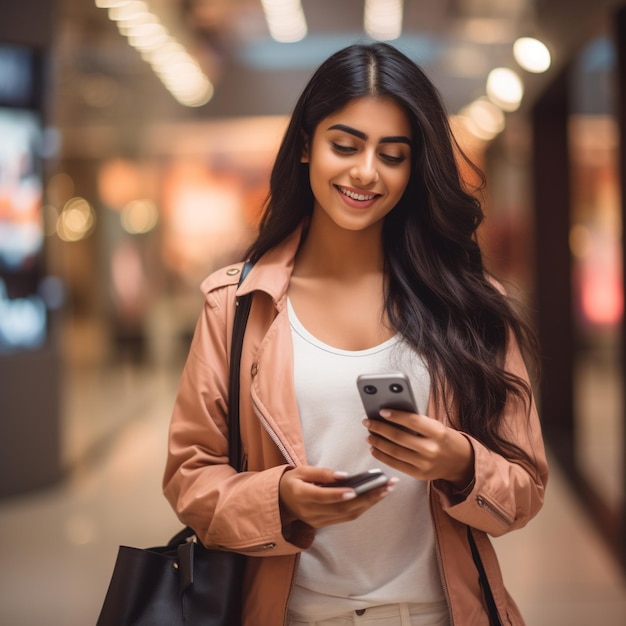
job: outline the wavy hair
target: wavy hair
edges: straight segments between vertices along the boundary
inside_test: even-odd
[[[490,278],[485,268],[475,233],[485,217],[479,200],[461,179],[458,158],[465,162],[484,184],[484,176],[465,155],[454,138],[441,97],[429,78],[414,62],[388,43],[356,44],[335,53],[317,69],[298,100],[276,158],[258,236],[246,254],[254,261],[286,238],[312,211],[314,198],[309,182],[308,165],[300,162],[305,144],[321,121],[355,99],[366,96],[391,98],[404,109],[411,123],[414,142],[410,180],[398,205],[384,218],[383,239],[385,266],[385,310],[393,326],[425,360],[430,370],[434,397],[448,407],[448,416],[458,428],[474,436],[489,448],[512,459],[533,465],[527,455],[507,437],[503,424],[505,406],[512,396],[523,402],[528,413],[532,402],[530,386],[522,379],[505,370],[505,354],[513,336],[527,355],[536,359],[536,344],[532,330]]]

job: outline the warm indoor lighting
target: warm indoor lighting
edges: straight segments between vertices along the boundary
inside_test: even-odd
[[[95,3],[98,8],[110,8],[124,4],[125,4],[130,0],[95,0]]]
[[[122,209],[120,217],[122,226],[127,233],[134,234],[144,234],[154,229],[158,221],[158,210],[154,202],[148,199],[139,199],[131,202]]]
[[[551,64],[551,56],[549,51],[545,44],[534,38],[524,37],[516,40],[513,47],[514,56],[519,65],[524,69],[530,72],[537,73],[541,73],[547,71]]]
[[[57,220],[57,234],[63,241],[70,242],[80,241],[89,235],[94,229],[96,220],[95,211],[85,199],[80,197],[76,197],[71,199],[67,202]]]
[[[194,58],[171,36],[155,14],[150,11],[148,5],[142,0],[95,0],[96,6],[108,9],[108,17],[116,23],[121,34],[127,37],[128,43],[139,51],[143,59],[147,61],[168,90],[181,104],[191,107],[203,106],[210,100],[214,92],[213,85]]]
[[[462,117],[466,127],[472,135],[482,140],[489,141],[505,129],[505,116],[501,109],[495,105],[486,98],[479,98],[460,111],[460,116]]]
[[[109,17],[112,21],[124,23],[131,22],[136,19],[141,18],[149,13],[148,6],[141,0],[130,0],[126,2],[116,4],[108,9],[108,13]]]
[[[402,34],[403,10],[403,0],[366,0],[364,11],[364,28],[366,33],[375,40],[387,41],[396,39]]]
[[[488,74],[486,89],[490,100],[504,111],[511,112],[518,109],[523,96],[523,85],[521,80],[517,74],[511,69],[501,67],[493,70]]]
[[[300,0],[261,0],[266,20],[271,37],[276,41],[283,43],[297,42],[303,39],[307,33],[307,26],[302,6]]]

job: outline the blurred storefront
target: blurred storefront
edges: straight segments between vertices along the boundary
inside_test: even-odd
[[[599,16],[591,25],[586,39],[539,100],[532,111],[535,242],[536,256],[536,304],[538,327],[543,350],[542,414],[548,443],[619,559],[626,566],[624,355],[624,219],[626,204],[626,8],[622,7]]]
[[[62,475],[60,419],[61,360],[54,337],[54,317],[60,303],[60,283],[48,274],[46,266],[46,246],[43,215],[44,179],[43,163],[49,138],[45,134],[48,88],[47,81],[55,11],[54,3],[39,2],[37,14],[31,15],[23,4],[0,18],[0,496],[54,484]]]

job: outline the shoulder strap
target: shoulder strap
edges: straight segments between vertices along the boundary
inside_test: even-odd
[[[241,471],[241,447],[239,423],[240,395],[240,371],[242,347],[247,321],[251,307],[253,292],[237,298],[233,327],[230,363],[229,386],[229,462],[236,470]],[[242,283],[252,267],[252,263],[246,262],[242,268],[238,286]]]
[[[483,594],[489,618],[489,622],[490,626],[502,626],[502,622],[500,618],[494,597],[475,540],[469,524],[467,530],[468,539],[473,559],[478,571],[479,581]]]

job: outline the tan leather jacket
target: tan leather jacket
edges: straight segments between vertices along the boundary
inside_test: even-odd
[[[246,332],[241,371],[241,434],[248,470],[238,474],[228,464],[227,423],[228,356],[230,348],[238,265],[217,271],[202,283],[205,301],[182,376],[170,427],[168,459],[164,479],[164,493],[182,522],[194,528],[204,545],[225,547],[248,555],[245,584],[244,626],[280,626],[285,623],[288,600],[300,552],[311,545],[316,531],[306,524],[295,522],[288,530],[281,527],[278,492],[281,475],[290,467],[307,463],[293,385],[291,336],[286,307],[286,293],[300,236],[299,230],[279,247],[266,254],[251,271],[239,290],[240,294],[256,291]],[[470,494],[460,499],[441,480],[430,484],[430,503],[436,532],[439,567],[453,625],[489,625],[468,541],[466,525],[471,525],[503,624],[524,624],[518,610],[504,587],[497,559],[486,533],[497,536],[525,525],[541,508],[548,471],[536,409],[527,417],[523,408],[512,404],[507,408],[506,425],[518,444],[535,459],[535,475],[530,475],[521,465],[511,462],[470,438],[475,452],[475,484]],[[511,346],[506,368],[526,378],[527,373],[516,345]],[[445,421],[446,412],[430,402],[427,415]]]

